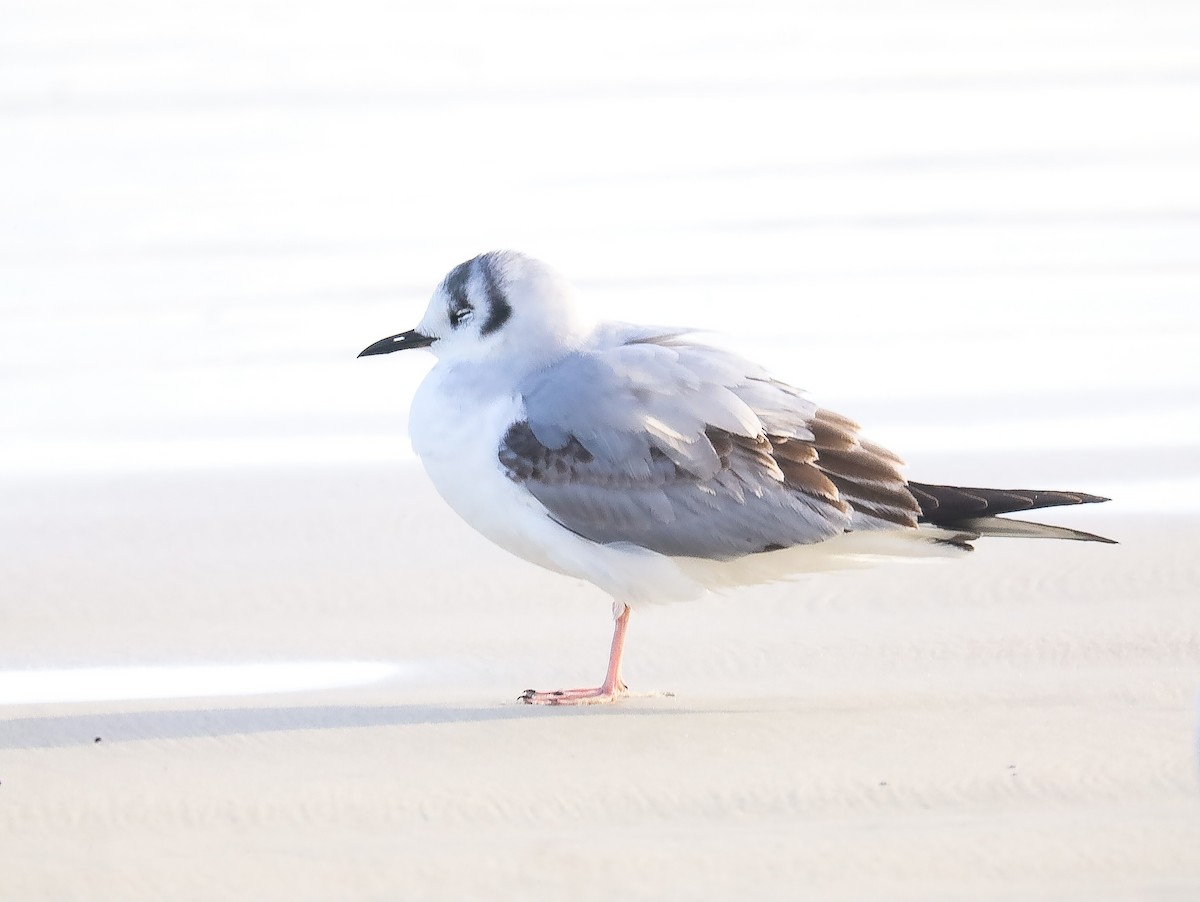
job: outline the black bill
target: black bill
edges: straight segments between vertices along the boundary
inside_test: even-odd
[[[424,335],[414,330],[410,330],[378,341],[362,351],[357,357],[384,354],[402,350],[428,347],[436,340],[432,337]]]

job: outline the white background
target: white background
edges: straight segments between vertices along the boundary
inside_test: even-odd
[[[416,323],[433,286],[452,265],[485,249],[510,246],[541,256],[568,274],[607,316],[712,328],[906,456],[917,479],[1076,488],[1115,493],[1128,508],[1200,508],[1200,7],[1191,2],[945,2],[275,3],[43,2],[0,7],[0,480],[159,469],[341,464],[404,458],[407,399],[430,360],[421,355],[355,360],[362,346]],[[1011,452],[1010,465],[972,463],[982,453]]]

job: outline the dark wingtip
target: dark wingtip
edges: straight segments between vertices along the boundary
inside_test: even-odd
[[[1101,503],[1110,501],[1111,498],[1083,493],[1071,492],[1063,494],[1069,494],[1077,498],[1079,503]]]
[[[1053,507],[1108,502],[1109,498],[1082,492],[1055,490],[996,489],[936,485],[910,481],[907,486],[920,506],[922,521],[943,524],[986,515],[991,516]]]

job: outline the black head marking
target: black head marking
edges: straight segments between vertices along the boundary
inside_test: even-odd
[[[493,333],[500,329],[511,317],[512,309],[489,261],[483,263],[482,267],[485,283],[485,288],[489,309],[488,316],[479,333],[485,336]]]
[[[471,274],[471,265],[473,261],[467,261],[457,266],[445,277],[444,288],[450,299],[448,311],[451,324],[454,328],[458,326],[464,313],[473,309],[468,296],[468,284]]]

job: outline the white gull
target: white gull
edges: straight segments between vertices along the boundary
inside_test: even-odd
[[[414,397],[409,424],[413,446],[440,495],[468,524],[509,552],[553,571],[590,581],[613,597],[615,628],[605,680],[596,688],[523,693],[520,700],[537,705],[609,702],[628,693],[619,670],[630,611],[638,605],[695,598],[707,592],[891,559],[964,554],[981,535],[1111,541],[1079,531],[998,517],[1014,511],[1107,500],[1078,492],[966,488],[909,482],[902,474],[900,457],[860,437],[857,424],[818,405],[753,362],[690,338],[690,330],[594,321],[585,315],[569,284],[545,264],[513,251],[482,254],[454,268],[438,286],[418,327],[374,343],[360,357],[425,347],[439,358]]]

